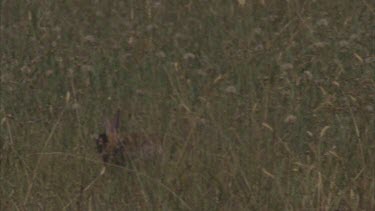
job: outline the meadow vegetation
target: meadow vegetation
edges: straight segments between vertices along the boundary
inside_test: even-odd
[[[1,60],[0,121],[0,210],[350,210],[375,210],[375,4],[369,0],[289,0],[190,1],[142,0],[111,1],[65,0],[46,1],[0,0],[0,52]],[[164,152],[160,158],[135,165],[104,165],[96,152],[94,138],[103,131],[103,119],[114,114],[117,109],[121,110],[122,120],[121,133],[136,132],[162,137]]]

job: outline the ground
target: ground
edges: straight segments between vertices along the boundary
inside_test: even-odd
[[[0,38],[1,64],[0,115],[1,120],[0,149],[0,210],[266,210],[375,210],[375,6],[370,0],[304,1],[300,0],[176,1],[155,0],[131,1],[75,1],[71,0],[41,1],[1,1]],[[158,138],[163,143],[164,153],[155,160],[122,165],[104,164],[96,152],[95,137],[104,131],[104,120],[114,114],[120,108],[122,118],[121,133],[135,132]]]

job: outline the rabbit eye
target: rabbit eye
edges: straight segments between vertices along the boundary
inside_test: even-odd
[[[100,134],[98,138],[96,140],[97,147],[97,151],[100,153],[104,151],[104,148],[108,141],[106,134]]]

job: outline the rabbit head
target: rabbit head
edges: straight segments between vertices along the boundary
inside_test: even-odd
[[[108,162],[114,159],[120,155],[123,147],[121,143],[119,134],[120,118],[120,113],[118,110],[114,118],[110,121],[111,120],[106,120],[105,125],[105,132],[99,135],[96,141],[97,152],[102,155],[102,158],[104,162]]]

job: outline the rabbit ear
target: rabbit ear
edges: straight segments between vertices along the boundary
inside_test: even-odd
[[[109,148],[117,146],[119,137],[118,130],[119,132],[120,117],[120,113],[118,110],[113,120],[109,122],[108,118],[105,123],[106,134],[108,137],[108,146]]]
[[[105,128],[105,131],[107,135],[113,133],[112,131],[113,131],[111,122],[107,119],[105,121],[105,126],[104,124]]]
[[[118,133],[120,125],[120,111],[118,110],[112,121],[110,121],[107,119],[106,118],[105,124],[106,134],[111,134]]]
[[[120,111],[119,109],[116,113],[116,114],[113,120],[112,125],[113,129],[118,132],[119,131],[120,123]]]

